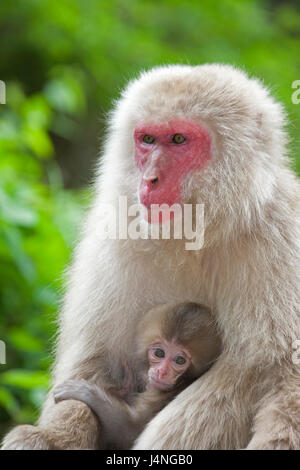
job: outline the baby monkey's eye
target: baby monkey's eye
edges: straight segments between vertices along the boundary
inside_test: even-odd
[[[175,363],[179,365],[182,365],[186,363],[186,359],[182,356],[177,356],[175,359]]]
[[[155,356],[159,358],[163,358],[165,357],[165,353],[164,350],[163,350],[160,348],[155,348],[153,352]]]
[[[144,135],[143,138],[143,142],[147,144],[153,144],[155,142],[155,138],[151,135]]]
[[[180,144],[183,143],[186,139],[182,134],[176,133],[178,134],[174,134],[172,138],[172,142],[176,144]]]

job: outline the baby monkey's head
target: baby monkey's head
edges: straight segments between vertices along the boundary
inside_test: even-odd
[[[177,304],[167,304],[154,308],[147,313],[139,325],[137,337],[138,341],[138,352],[148,365],[148,385],[163,390],[170,390],[181,381],[185,384],[191,382],[205,372],[217,358],[221,349],[221,343],[210,309],[202,305],[190,302]]]

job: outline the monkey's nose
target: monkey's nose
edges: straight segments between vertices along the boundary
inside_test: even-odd
[[[147,179],[144,179],[146,188],[147,188],[147,192],[150,192],[156,188],[159,183],[159,177],[157,176]]]
[[[160,370],[159,368],[158,375],[159,379],[161,379],[167,375],[167,369],[161,368]]]
[[[156,177],[152,179],[151,180],[151,185],[154,186],[157,182],[158,184],[159,179],[160,178]]]
[[[147,172],[147,169],[144,175],[143,174],[143,179],[146,184],[148,189],[150,190],[157,186],[160,180],[160,173],[158,169],[159,168],[153,168],[153,167],[148,170]]]

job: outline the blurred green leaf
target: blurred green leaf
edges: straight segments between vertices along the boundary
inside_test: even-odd
[[[17,401],[11,391],[6,388],[0,386],[0,407],[3,407],[9,414],[13,415],[19,410],[19,406]]]
[[[0,384],[13,386],[28,390],[39,387],[44,386],[42,387],[47,387],[49,382],[49,377],[47,373],[42,371],[33,371],[19,370],[15,369],[4,372],[0,374]]]
[[[7,335],[8,340],[12,346],[23,351],[38,352],[42,350],[43,346],[43,342],[38,338],[34,336],[22,328],[20,327],[12,327],[9,332],[8,337]]]
[[[70,77],[66,77],[58,79],[54,79],[48,82],[45,87],[44,93],[47,98],[54,109],[72,114],[78,112],[82,110],[84,106],[84,96],[80,84],[74,78]]]
[[[24,125],[22,136],[25,143],[32,152],[39,157],[43,157],[46,158],[52,155],[54,151],[52,143],[47,133],[42,129],[31,128]]]
[[[0,218],[3,218],[6,222],[20,226],[27,227],[32,227],[37,224],[38,218],[37,213],[32,209],[28,207],[24,206],[22,208],[22,202],[12,199],[8,197],[2,192],[0,187]]]
[[[52,113],[50,108],[45,98],[41,95],[36,94],[26,99],[20,109],[21,116],[29,129],[36,130],[47,129],[50,125]]]

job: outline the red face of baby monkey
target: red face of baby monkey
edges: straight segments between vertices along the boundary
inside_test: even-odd
[[[141,178],[139,190],[140,201],[148,209],[148,222],[157,222],[151,219],[150,209],[152,204],[167,204],[171,206],[176,203],[181,203],[182,199],[181,194],[181,183],[186,174],[205,167],[208,162],[211,158],[211,142],[209,133],[200,124],[186,120],[174,120],[164,124],[141,124],[137,126],[134,133],[135,145],[135,163],[141,174]]]
[[[161,341],[154,344],[151,344],[148,351],[149,367],[148,375],[149,383],[153,386],[160,389],[165,390],[172,388],[175,384],[177,380],[189,367],[191,363],[191,357],[187,349],[175,343],[164,340]]]

